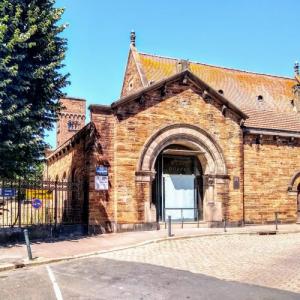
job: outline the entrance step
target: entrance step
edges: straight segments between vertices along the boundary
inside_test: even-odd
[[[172,222],[172,228],[196,228],[198,227],[198,223],[196,222],[185,222],[184,221],[183,226],[181,222]],[[200,223],[199,221],[199,228],[208,228],[208,223],[206,222],[201,221]],[[159,222],[160,228],[162,229],[167,228],[168,224],[164,222]]]

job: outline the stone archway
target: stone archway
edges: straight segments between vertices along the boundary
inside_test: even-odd
[[[187,124],[174,124],[165,127],[159,130],[153,135],[148,140],[145,144],[142,151],[137,165],[136,178],[137,185],[143,184],[144,188],[143,195],[145,195],[145,184],[147,187],[147,194],[149,198],[145,203],[145,222],[154,222],[156,217],[155,209],[151,205],[151,182],[155,176],[155,170],[154,166],[157,157],[163,149],[173,144],[186,146],[192,150],[199,152],[198,158],[203,168],[204,200],[205,205],[204,212],[204,220],[209,223],[221,222],[223,218],[225,205],[228,195],[228,178],[226,165],[222,150],[212,136],[202,129],[196,126]],[[140,185],[137,190],[141,191]]]
[[[297,187],[300,182],[300,171],[296,171],[290,180],[288,186],[288,191],[297,191]]]
[[[290,180],[288,187],[288,195],[292,198],[294,202],[296,198],[296,222],[299,223],[300,221],[300,171],[296,171]]]

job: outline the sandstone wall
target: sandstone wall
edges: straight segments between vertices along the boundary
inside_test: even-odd
[[[145,143],[157,130],[167,125],[178,123],[182,123],[194,125],[205,130],[215,139],[222,149],[228,171],[229,178],[228,187],[217,186],[217,198],[221,199],[224,205],[224,209],[230,221],[235,222],[241,221],[242,217],[242,162],[241,158],[242,140],[242,131],[238,123],[237,117],[228,111],[225,118],[222,114],[220,105],[214,102],[210,103],[205,102],[191,86],[183,86],[175,83],[168,86],[168,95],[163,101],[159,91],[150,92],[145,97],[145,101],[142,105],[137,100],[118,108],[117,114],[119,119],[116,122],[115,135],[115,143],[114,147],[115,153],[114,170],[116,186],[114,192],[114,197],[117,207],[117,219],[119,223],[127,223],[144,222],[145,218],[144,213],[144,202],[149,199],[150,195],[149,185],[145,184],[137,183],[135,176],[138,161]],[[240,189],[234,189],[232,179],[235,176],[240,179]]]
[[[288,185],[293,175],[300,170],[300,140],[291,141],[289,138],[279,138],[277,139],[272,136],[264,136],[260,139],[261,144],[256,144],[256,136],[248,135],[245,139],[244,151],[245,159],[245,220],[249,223],[274,222],[274,212],[278,211],[280,220],[284,222],[296,222],[296,203],[297,193],[293,192],[288,192]]]
[[[60,151],[56,151],[46,163],[45,177],[53,181],[57,179],[62,180],[64,179],[70,181],[72,180],[72,172],[76,172],[78,176],[82,179],[84,173],[85,163],[85,154],[84,156],[85,139],[81,139],[65,148]]]
[[[114,159],[115,153],[114,144],[115,136],[114,138],[115,128],[115,117],[108,111],[94,108],[91,114],[91,121],[94,122],[97,131],[97,135],[96,137],[97,141],[95,145],[93,154],[91,157],[89,173],[89,222],[90,226],[94,226],[96,230],[103,232],[109,232],[114,230],[115,222],[115,217],[117,208],[114,199],[114,188],[118,175],[115,171],[114,165],[115,167]],[[97,165],[103,165],[108,167],[109,181],[109,191],[95,191],[95,174]]]

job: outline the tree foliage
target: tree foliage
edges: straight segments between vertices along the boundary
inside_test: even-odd
[[[0,0],[0,177],[24,176],[38,168],[43,157],[46,145],[44,141],[45,131],[52,128],[60,108],[58,101],[63,95],[62,90],[68,83],[68,74],[62,74],[63,62],[65,56],[67,41],[60,35],[66,26],[60,23],[64,9],[54,7],[54,0]]]

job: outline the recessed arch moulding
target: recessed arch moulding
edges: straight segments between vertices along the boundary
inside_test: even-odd
[[[222,221],[227,212],[228,192],[228,178],[226,166],[222,150],[215,140],[204,130],[196,126],[185,124],[174,124],[162,128],[149,138],[143,147],[137,167],[136,176],[136,181],[137,189],[141,194],[141,188],[144,188],[143,196],[145,200],[144,222],[156,222],[156,207],[153,205],[151,197],[151,183],[155,176],[155,161],[161,151],[170,145],[174,144],[186,146],[190,149],[198,152],[198,158],[201,164],[203,171],[203,209],[204,213],[203,217],[206,222],[212,226]]]

